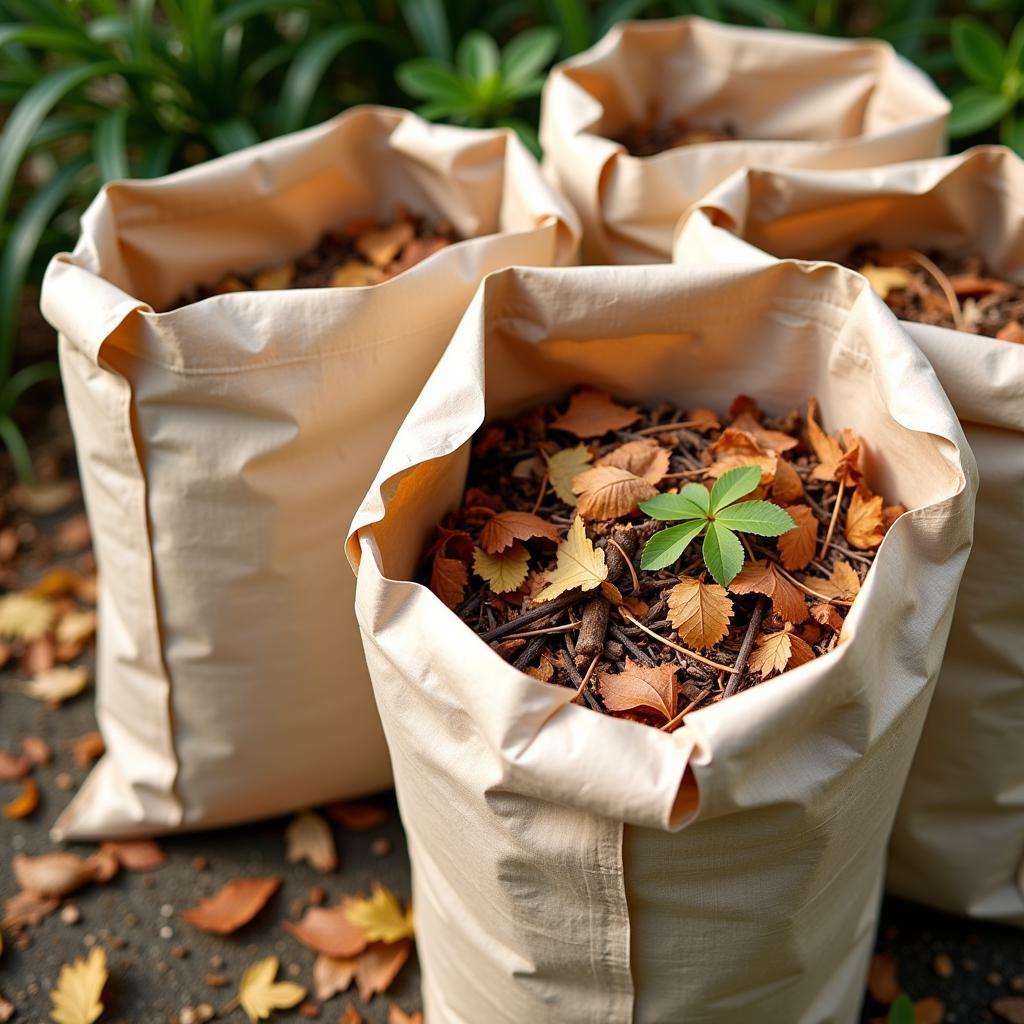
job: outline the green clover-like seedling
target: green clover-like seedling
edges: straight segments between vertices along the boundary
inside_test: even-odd
[[[773,503],[761,500],[738,501],[754,490],[760,482],[761,470],[756,466],[744,466],[727,471],[715,483],[710,492],[702,484],[688,483],[676,494],[660,494],[640,504],[641,511],[655,519],[665,521],[681,520],[680,525],[661,530],[647,542],[640,563],[643,569],[655,570],[667,567],[679,559],[692,541],[703,533],[703,559],[713,578],[723,586],[728,586],[740,571],[744,561],[744,550],[736,532],[772,537],[783,535],[796,526],[789,514]]]
[[[891,1005],[887,1019],[888,1024],[914,1024],[916,1018],[913,1004],[909,997],[905,993],[901,993]]]

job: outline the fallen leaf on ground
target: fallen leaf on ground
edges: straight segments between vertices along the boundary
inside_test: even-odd
[[[11,864],[14,876],[22,890],[42,899],[59,899],[89,883],[109,881],[117,871],[117,861],[111,866],[109,855],[98,853],[85,858],[67,851],[57,851],[36,856],[17,854]]]
[[[64,615],[58,623],[55,632],[55,637],[58,643],[65,644],[72,644],[83,643],[90,638],[96,632],[97,616],[95,611],[73,611]]]
[[[914,280],[913,274],[904,268],[879,266],[868,263],[859,268],[859,273],[867,278],[872,288],[879,297],[884,300],[892,290],[903,289],[909,286]]]
[[[539,537],[558,543],[559,537],[558,528],[536,515],[524,512],[509,511],[496,514],[487,521],[480,532],[480,543],[485,552],[492,554],[499,554],[512,546],[515,541],[524,541]]]
[[[435,253],[440,251],[452,244],[449,239],[440,237],[423,238],[414,237],[405,246],[399,255],[388,268],[387,277],[393,277],[416,265]]]
[[[94,946],[86,959],[78,958],[70,965],[62,965],[57,984],[50,994],[53,1005],[51,1020],[58,1024],[92,1024],[100,1017],[104,1008],[100,998],[108,977],[106,953],[102,947]]]
[[[813,559],[817,542],[818,521],[812,510],[804,505],[792,505],[785,508],[797,526],[778,538],[778,544],[781,562],[786,569],[793,570],[804,569]]]
[[[11,782],[21,780],[30,770],[32,766],[28,758],[22,754],[17,756],[0,750],[0,782]]]
[[[389,811],[375,804],[363,801],[346,801],[333,804],[325,808],[327,815],[346,829],[352,831],[365,831],[378,827],[386,822],[389,817]]]
[[[319,954],[314,963],[312,976],[314,993],[318,999],[325,1000],[348,989],[354,977],[356,964],[354,959],[344,959],[331,957],[324,954]]]
[[[11,490],[10,495],[15,504],[25,511],[33,515],[51,515],[59,511],[80,496],[79,484],[73,480],[59,480],[50,482],[19,483]]]
[[[486,581],[495,595],[515,591],[527,578],[530,553],[521,543],[517,542],[500,554],[490,554],[481,548],[474,549],[473,566],[474,572]]]
[[[14,1016],[16,1012],[16,1006],[0,994],[0,1024],[7,1024]]]
[[[81,693],[89,683],[89,672],[85,666],[72,667],[58,666],[36,675],[24,685],[23,692],[30,697],[47,703],[52,707],[57,707]]]
[[[914,1018],[915,1024],[943,1024],[946,1014],[945,1003],[936,997],[925,997],[914,1002]]]
[[[61,523],[57,530],[55,538],[55,546],[61,553],[73,553],[88,547],[91,541],[91,533],[87,517],[83,513],[73,516]]]
[[[39,736],[30,735],[22,738],[21,749],[33,766],[43,766],[49,764],[52,759],[52,751],[48,743]]]
[[[414,929],[412,909],[403,910],[396,897],[392,892],[378,883],[374,883],[371,897],[367,899],[357,899],[350,902],[347,911],[348,921],[362,929],[368,942],[379,941],[390,943],[414,936]]]
[[[682,577],[677,585],[668,594],[668,618],[684,643],[698,649],[710,649],[727,635],[729,622],[733,613],[733,605],[726,590],[716,583],[708,584],[690,577]]]
[[[17,929],[36,926],[59,906],[59,899],[52,897],[42,897],[32,892],[24,891],[4,900],[4,913],[0,928],[9,929]]]
[[[652,485],[657,484],[669,470],[670,462],[670,451],[650,439],[628,442],[614,449],[597,461],[596,466],[611,466],[625,470],[644,479]]]
[[[283,921],[282,926],[311,950],[338,959],[347,959],[357,956],[367,947],[368,940],[362,928],[349,920],[348,913],[355,900],[350,896],[336,906],[328,908],[309,908],[299,922]]]
[[[430,589],[449,609],[454,610],[463,602],[469,577],[467,565],[460,559],[444,557],[439,553],[435,556],[432,568]]]
[[[745,431],[729,427],[706,449],[715,456],[715,460],[708,468],[708,474],[715,479],[732,469],[755,465],[761,470],[761,484],[766,485],[773,483],[779,459],[777,454],[762,447],[752,435]]]
[[[56,608],[49,600],[26,593],[13,593],[0,598],[0,636],[28,642],[37,639],[47,633],[52,627],[56,617]]]
[[[776,503],[790,505],[801,500],[805,495],[805,490],[801,478],[790,462],[784,459],[778,459],[775,466],[775,473],[771,486],[771,494]]]
[[[762,448],[781,454],[799,445],[799,440],[783,432],[764,428],[750,411],[743,411],[731,422],[730,427],[744,431],[752,436]]]
[[[761,559],[745,563],[743,568],[730,584],[730,591],[740,594],[759,593],[771,598],[773,611],[786,621],[795,624],[808,619],[809,611],[801,592],[779,572],[774,563]]]
[[[412,943],[407,939],[393,944],[373,943],[358,957],[356,967],[356,980],[360,998],[367,1003],[374,995],[386,992],[409,957]]]
[[[405,1013],[401,1008],[394,1004],[389,1006],[388,1017],[388,1024],[423,1024],[423,1015],[419,1011],[410,1015]]]
[[[656,488],[644,478],[624,469],[609,465],[599,465],[580,474],[573,482],[573,490],[578,496],[578,512],[584,519],[597,520],[606,520],[628,515],[636,509],[639,503],[652,497],[657,493]]]
[[[558,498],[570,506],[576,506],[577,498],[571,487],[575,478],[587,469],[593,458],[592,454],[585,445],[581,444],[575,447],[561,450],[550,456],[546,456],[549,481]]]
[[[380,269],[360,260],[349,260],[333,271],[330,282],[331,287],[358,287],[367,286],[379,283],[386,278]]]
[[[844,532],[846,538],[853,547],[865,550],[877,548],[883,539],[885,531],[883,523],[883,498],[872,494],[861,484],[853,493],[846,517]]]
[[[821,625],[825,625],[837,632],[842,631],[844,620],[838,613],[834,605],[823,603],[814,603],[810,605],[811,617]]]
[[[555,418],[550,424],[551,428],[568,432],[580,438],[598,437],[608,432],[625,428],[640,418],[640,411],[617,404],[606,392],[593,389],[581,389],[572,395],[565,413]]]
[[[841,560],[837,560],[828,579],[815,577],[805,581],[805,585],[816,593],[828,598],[835,598],[846,601],[851,601],[859,593],[861,584],[858,575],[848,562]]]
[[[202,900],[197,906],[181,913],[181,918],[203,931],[218,934],[229,934],[248,922],[263,908],[279,887],[281,878],[275,876],[230,881],[224,885],[212,896]]]
[[[37,783],[32,778],[25,778],[22,782],[22,789],[19,795],[7,803],[3,805],[2,812],[4,817],[13,820],[22,819],[29,816],[38,808],[40,797],[39,789]]]
[[[895,957],[890,954],[876,954],[872,956],[868,979],[868,990],[873,999],[884,1005],[889,1005],[900,995],[901,991],[898,974],[898,963]]]
[[[86,769],[105,752],[105,744],[102,736],[98,731],[94,731],[68,741],[68,745],[72,753],[72,757],[79,768]]]
[[[614,711],[626,711],[641,708],[648,708],[662,715],[666,721],[675,716],[678,694],[677,666],[670,664],[655,666],[646,666],[627,658],[622,673],[599,672],[596,679],[597,688],[607,708]]]
[[[577,515],[564,540],[560,543],[556,555],[556,568],[546,573],[547,585],[534,599],[534,604],[554,599],[566,591],[577,587],[585,591],[599,586],[607,577],[608,571],[603,550],[595,548],[586,534],[583,519]]]
[[[339,1021],[339,1024],[363,1024],[363,1019],[350,1002]]]
[[[285,833],[286,845],[286,858],[289,863],[299,863],[305,861],[317,871],[328,873],[335,871],[338,865],[338,858],[334,837],[328,824],[321,816],[313,812],[307,811],[295,816],[288,826]]]
[[[271,956],[247,966],[239,982],[238,1002],[252,1024],[270,1017],[275,1010],[293,1008],[306,997],[306,988],[291,981],[275,981],[279,965],[277,956]]]
[[[759,673],[766,679],[789,668],[794,668],[814,659],[815,655],[811,647],[798,636],[791,632],[787,622],[786,629],[760,637],[748,660],[748,667],[750,671]]]
[[[360,233],[355,240],[355,247],[360,254],[372,264],[379,268],[384,269],[398,256],[402,248],[415,237],[415,227],[409,220],[400,220],[388,226],[371,229]]]
[[[121,840],[104,842],[101,846],[101,850],[106,850],[116,858],[121,867],[127,870],[143,872],[153,870],[161,866],[166,861],[166,856],[163,850],[154,840]]]
[[[843,482],[847,486],[856,486],[860,478],[860,441],[851,431],[843,431],[844,445],[828,434],[817,423],[818,408],[816,400],[812,398],[808,402],[807,426],[808,440],[820,463],[812,469],[811,478],[818,480]]]

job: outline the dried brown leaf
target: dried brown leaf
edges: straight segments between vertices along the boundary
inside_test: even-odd
[[[66,851],[58,851],[32,857],[22,854],[16,855],[12,862],[12,869],[16,880],[22,889],[43,900],[59,899],[89,883],[109,881],[112,875],[106,858],[95,855],[85,858]],[[114,873],[118,866],[114,863]]]
[[[749,656],[748,665],[750,671],[759,673],[766,679],[789,668],[794,668],[815,658],[813,650],[804,640],[795,634],[787,624],[786,629],[759,637],[755,648]]]
[[[225,883],[215,894],[201,901],[193,908],[182,912],[180,916],[194,926],[206,932],[223,935],[230,934],[248,922],[262,909],[280,886],[280,877],[274,876],[235,880]]]
[[[870,966],[867,987],[872,998],[886,1006],[890,1005],[900,995],[902,990],[899,982],[898,969],[898,963],[895,957],[890,954],[876,954],[872,958]]]
[[[744,466],[757,465],[761,470],[761,484],[766,485],[773,483],[779,460],[778,456],[762,447],[752,435],[745,431],[730,427],[725,429],[719,437],[707,449],[716,459],[708,468],[708,475],[717,478],[732,469]]]
[[[36,926],[47,916],[55,911],[59,905],[59,899],[54,897],[43,897],[30,891],[23,891],[4,901],[4,914],[0,926],[5,929],[17,929]]]
[[[643,478],[650,484],[657,484],[669,470],[670,462],[670,451],[649,438],[628,442],[619,446],[597,461],[596,466],[611,466],[625,470],[634,475]]]
[[[356,901],[349,896],[336,906],[328,908],[313,907],[307,910],[303,918],[298,922],[283,921],[283,927],[310,949],[337,959],[349,959],[358,955],[367,947],[368,942],[364,930],[349,920],[348,911]]]
[[[19,781],[27,775],[32,766],[30,761],[24,754],[16,756],[0,750],[0,782],[8,782]]]
[[[1024,1024],[1024,997],[1016,996],[1004,996],[993,1001],[991,1008],[1001,1019],[1012,1024]]]
[[[853,494],[847,512],[844,531],[845,538],[853,547],[865,550],[877,548],[884,537],[883,512],[883,500],[881,496],[874,495],[863,485],[859,485]]]
[[[431,590],[449,609],[454,610],[463,602],[468,581],[468,567],[461,559],[444,557],[438,552],[433,561],[430,586]]]
[[[771,599],[774,612],[787,622],[797,624],[808,618],[809,612],[801,592],[780,573],[774,563],[762,559],[747,562],[729,586],[731,592],[741,594],[756,593],[765,595]]]
[[[32,814],[38,807],[40,799],[38,784],[31,778],[24,778],[22,782],[22,789],[18,796],[2,806],[3,817],[12,820],[22,819]]]
[[[33,766],[44,766],[50,763],[52,759],[52,751],[50,745],[39,736],[29,735],[22,738],[21,747],[24,754]]]
[[[386,268],[397,257],[404,246],[413,240],[415,233],[414,225],[407,220],[399,220],[389,226],[374,228],[360,233],[355,240],[355,248],[368,262],[381,269]]]
[[[598,690],[607,708],[613,711],[627,711],[639,708],[648,708],[658,713],[668,720],[675,716],[678,693],[677,666],[670,663],[657,666],[646,666],[627,658],[623,671],[619,673],[599,672],[596,679]]]
[[[399,1007],[395,1004],[389,1005],[387,1024],[423,1024],[423,1016],[419,1011],[412,1014],[407,1014]]]
[[[846,561],[836,560],[828,580],[816,577],[806,581],[806,587],[827,598],[835,598],[846,601],[852,601],[860,591],[861,582],[856,572]]]
[[[608,465],[599,465],[582,473],[573,481],[573,490],[578,496],[578,513],[586,520],[607,520],[630,514],[635,511],[639,503],[654,496],[658,492],[647,480],[624,469]]]
[[[367,1003],[374,995],[386,992],[409,957],[411,950],[411,942],[407,939],[393,944],[373,943],[357,958],[356,971],[356,980],[360,998]]]
[[[818,522],[817,518],[811,509],[804,505],[785,506],[785,511],[790,515],[797,527],[781,535],[778,539],[780,559],[784,567],[792,571],[805,568],[813,560],[817,543]]]
[[[314,962],[313,971],[313,987],[316,997],[321,1000],[326,1000],[339,993],[346,992],[355,976],[356,963],[354,959],[343,959],[331,957],[324,954],[319,954]]]
[[[74,761],[79,768],[86,769],[105,752],[105,744],[102,736],[98,731],[94,731],[68,741]]]
[[[807,426],[808,440],[820,463],[813,468],[811,475],[813,479],[842,481],[846,486],[856,486],[860,478],[860,441],[851,431],[843,431],[843,444],[824,432],[817,422],[818,408],[816,400],[812,398],[808,402]]]
[[[515,541],[524,541],[540,537],[556,543],[560,540],[557,527],[536,515],[527,512],[507,511],[492,516],[484,525],[480,533],[480,545],[488,554],[499,554],[512,546]]]
[[[255,274],[252,279],[253,287],[258,290],[280,290],[290,288],[294,279],[295,269],[294,264],[289,262],[279,266],[268,268]]]
[[[410,240],[405,246],[398,258],[389,266],[387,277],[393,277],[409,269],[436,253],[448,247],[452,243],[449,239],[440,237],[421,238],[417,237]]]
[[[124,840],[103,842],[101,848],[114,856],[121,867],[127,870],[143,872],[154,870],[162,865],[166,861],[166,856],[162,848],[154,840]]]
[[[799,440],[783,432],[769,429],[762,426],[750,411],[745,410],[734,419],[730,427],[749,433],[763,449],[780,454],[794,448],[799,444]]]
[[[669,620],[685,644],[691,647],[704,650],[711,648],[727,635],[733,611],[733,605],[725,589],[716,583],[708,584],[696,579],[683,576],[668,594]]]
[[[551,428],[569,432],[580,438],[598,437],[611,431],[623,429],[639,419],[641,414],[634,408],[628,408],[617,403],[605,392],[593,389],[581,389],[571,396],[567,411],[553,420],[550,424]]]
[[[914,1001],[914,1018],[915,1024],[943,1024],[946,1016],[946,1006],[939,998],[929,996]]]
[[[334,837],[328,824],[320,815],[310,811],[298,813],[292,820],[285,831],[286,847],[286,858],[289,863],[307,862],[317,871],[328,873],[335,871],[338,866],[338,857]]]
[[[362,287],[377,284],[385,279],[384,273],[377,267],[359,260],[349,260],[333,271],[330,282],[330,287]]]
[[[344,828],[350,831],[366,831],[380,826],[388,820],[389,814],[387,810],[375,804],[362,801],[349,801],[332,804],[325,809],[327,814]]]
[[[789,461],[779,458],[775,466],[775,473],[771,486],[772,496],[776,503],[785,504],[792,504],[803,499],[805,495],[804,487],[800,477]]]

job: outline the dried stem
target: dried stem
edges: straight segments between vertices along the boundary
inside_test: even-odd
[[[546,469],[544,474],[537,497],[531,510],[532,514],[536,515],[541,505],[546,492],[549,480],[549,474]]]
[[[621,555],[631,577],[634,592],[639,591],[640,587],[639,579],[634,566],[630,557],[620,544],[613,537],[608,537],[608,543],[613,545]]]
[[[487,642],[503,637],[507,634],[518,631],[521,627],[537,621],[571,606],[585,596],[582,592],[572,591],[537,606],[526,612],[481,634],[481,639]]]
[[[804,584],[789,573],[779,564],[775,563],[776,570],[800,590],[809,596],[816,598],[825,603],[847,607],[851,607],[853,602],[840,599],[836,597],[828,597],[815,591]]]
[[[583,695],[589,681],[601,657],[601,652],[597,652],[593,657],[585,673],[582,678],[573,700],[577,700]]]
[[[769,603],[767,597],[761,596],[758,601],[753,612],[736,661],[736,665],[731,674],[725,688],[724,697],[730,697],[736,693],[745,672],[747,661],[752,650],[758,633]]]
[[[724,665],[707,658],[689,649],[675,643],[663,637],[651,630],[623,607],[619,607],[619,611],[622,616],[653,638],[663,644],[701,663],[716,669],[730,672],[734,671],[734,666]]]
[[[845,478],[839,480],[839,483],[836,498],[827,532],[819,552],[819,559],[823,559],[826,556],[838,519],[845,486]]]
[[[682,421],[677,421],[636,430],[631,432],[632,433],[639,436],[650,435],[677,429],[687,429],[699,426],[699,422],[694,420],[686,420]]]
[[[694,708],[698,706],[708,695],[711,691],[711,686],[700,692],[686,707],[667,723],[661,727],[661,731],[672,732]]]
[[[963,313],[956,293],[948,276],[929,258],[924,254],[916,250],[910,249],[907,254],[934,278],[944,295],[949,306],[956,329],[962,331],[966,329]]]

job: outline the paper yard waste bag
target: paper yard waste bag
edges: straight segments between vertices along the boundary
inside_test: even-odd
[[[889,830],[931,695],[971,534],[975,469],[958,423],[929,365],[861,277],[837,267],[787,263],[768,267],[513,269],[488,276],[399,433],[351,527],[348,552],[358,570],[356,610],[394,768],[401,814],[409,838],[426,1019],[434,1024],[551,1022],[747,1024],[758,1019],[800,1024],[856,1021],[873,940]],[[570,704],[574,691],[537,681],[506,662],[414,577],[423,549],[443,515],[462,501],[471,437],[480,424],[562,396],[581,384],[607,390],[626,402],[723,408],[741,391],[775,414],[818,397],[829,429],[847,425],[865,440],[870,487],[910,508],[887,533],[833,653],[688,716],[672,734]]]
[[[102,837],[224,825],[386,787],[391,774],[351,608],[354,587],[340,538],[401,422],[486,272],[511,264],[550,264],[574,258],[575,215],[542,179],[538,165],[511,133],[433,126],[406,112],[359,107],[321,125],[156,181],[114,183],[88,209],[76,251],[55,257],[46,277],[41,305],[60,333],[61,365],[100,572],[97,703],[107,753],[55,828],[59,837]],[[386,282],[366,287],[234,292],[163,312],[197,285],[298,257],[312,248],[324,231],[363,219],[389,222],[400,204],[415,215],[445,219],[463,239]]]
[[[673,226],[689,205],[730,174],[750,165],[832,168],[861,167],[939,155],[944,151],[948,102],[926,77],[882,41],[846,41],[789,32],[724,26],[698,18],[687,18],[619,24],[592,48],[555,66],[544,89],[540,133],[547,171],[580,213],[584,227],[583,256],[587,262],[642,263],[670,261]],[[663,126],[678,122],[735,136],[731,141],[695,142],[648,156],[633,156],[617,139],[639,124],[653,122]]]
[[[1019,536],[1024,517],[1024,344],[907,321],[903,326],[926,353],[958,414],[978,464],[980,478],[973,549],[962,582],[944,665],[896,821],[887,884],[893,893],[958,913],[1024,926],[1024,583],[1024,549]],[[958,156],[853,173],[751,170],[724,183],[683,223],[676,257],[689,263],[732,259],[749,262],[752,250],[735,236],[778,256],[846,258],[854,246],[864,242],[984,257],[988,271],[1010,281],[1024,281],[1024,162],[1008,150],[986,146]]]

